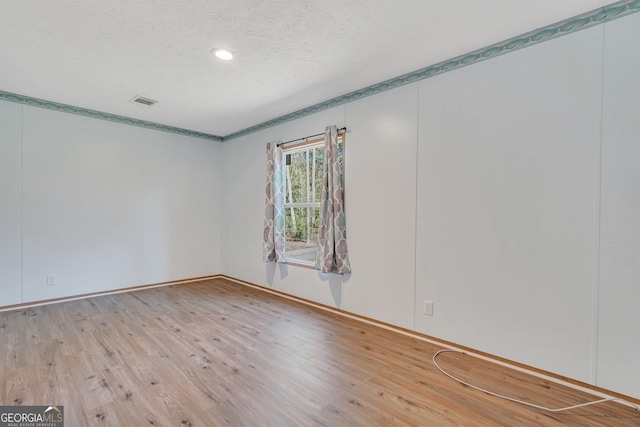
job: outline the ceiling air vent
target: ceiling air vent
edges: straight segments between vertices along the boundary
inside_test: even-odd
[[[145,97],[137,95],[135,97],[130,100],[130,102],[131,102],[150,107],[157,103],[158,101]]]

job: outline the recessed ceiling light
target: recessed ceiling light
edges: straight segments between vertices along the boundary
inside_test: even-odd
[[[232,59],[234,54],[230,51],[225,49],[217,48],[212,50],[213,54],[219,59],[227,61]]]

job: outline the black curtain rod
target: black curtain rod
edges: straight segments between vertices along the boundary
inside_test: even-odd
[[[323,133],[325,132],[314,135],[312,135],[295,139],[277,144],[278,147],[290,143],[303,140],[307,140],[310,138],[312,138],[324,135],[326,133]],[[343,127],[336,130],[338,131],[336,132],[341,133],[346,132],[347,128]]]

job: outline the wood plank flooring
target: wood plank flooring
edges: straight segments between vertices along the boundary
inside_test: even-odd
[[[437,371],[431,360],[438,346],[221,279],[212,280],[80,300],[0,313],[0,405],[64,405],[67,426],[507,426],[640,426],[640,412],[612,402],[562,413],[550,413],[507,402],[461,385]],[[503,393],[539,404],[557,407],[595,400],[592,396],[465,355],[445,353],[437,361],[452,373]]]

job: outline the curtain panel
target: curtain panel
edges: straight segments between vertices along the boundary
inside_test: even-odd
[[[282,170],[283,164],[283,152],[276,141],[267,143],[267,167],[266,190],[265,216],[263,238],[263,258],[264,262],[284,262],[285,240],[285,218],[283,176]]]
[[[339,159],[337,126],[327,126],[325,132],[325,150],[321,193],[320,220],[315,268],[325,273],[332,273],[343,274],[352,272],[348,254],[346,236],[346,220],[345,215],[341,171]]]

